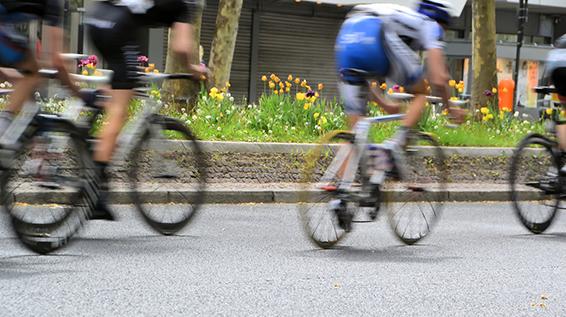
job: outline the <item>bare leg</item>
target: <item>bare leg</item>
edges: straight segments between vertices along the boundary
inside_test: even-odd
[[[133,91],[129,90],[113,90],[110,92],[111,98],[105,106],[106,119],[99,136],[99,141],[94,156],[94,161],[107,163],[111,160],[115,147],[118,136],[127,118],[128,108],[129,102],[133,95]]]
[[[424,109],[426,104],[426,84],[424,80],[413,86],[410,90],[415,94],[415,96],[408,108],[405,118],[402,122],[401,125],[406,128],[414,128],[420,120]]]
[[[10,101],[5,110],[14,113],[18,113],[21,109],[25,101],[29,99],[34,90],[35,90],[41,79],[38,74],[38,65],[35,59],[29,54],[25,61],[18,65],[17,64],[18,68],[26,71],[25,76],[20,79],[15,83],[13,91],[10,96]]]

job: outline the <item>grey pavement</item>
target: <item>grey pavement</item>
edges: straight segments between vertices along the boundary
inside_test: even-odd
[[[155,234],[136,217],[130,206],[116,206],[121,221],[112,223],[93,221],[68,248],[49,256],[37,256],[21,248],[2,220],[0,230],[0,316],[69,316],[244,315],[333,316],[356,315],[391,316],[566,316],[566,217],[559,218],[545,235],[533,235],[526,232],[514,217],[507,203],[460,203],[449,205],[439,225],[428,239],[416,246],[404,246],[392,235],[383,216],[377,223],[357,224],[350,236],[335,250],[318,250],[302,236],[294,204],[211,205],[179,236],[166,237]]]

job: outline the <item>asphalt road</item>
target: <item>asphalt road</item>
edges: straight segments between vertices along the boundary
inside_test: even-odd
[[[417,246],[404,246],[394,237],[383,219],[376,223],[357,225],[351,235],[335,250],[320,250],[309,244],[300,231],[294,205],[210,205],[196,221],[179,236],[167,237],[156,235],[133,214],[128,206],[117,207],[121,217],[119,222],[112,223],[93,221],[68,248],[49,256],[37,256],[21,248],[4,224],[0,228],[0,316],[86,316],[225,315],[247,315],[340,316],[349,315],[406,316],[566,316],[566,217],[559,218],[547,234],[537,236],[527,233],[515,219],[507,203],[451,204],[434,233]]]

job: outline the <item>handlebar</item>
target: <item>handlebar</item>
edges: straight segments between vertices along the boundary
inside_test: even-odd
[[[534,91],[541,94],[548,94],[557,93],[557,91],[555,87],[553,86],[538,86],[533,88]]]
[[[391,94],[388,94],[389,97],[393,99],[400,100],[407,100],[411,99],[415,97],[413,94],[405,93],[395,93]],[[462,106],[470,102],[467,100],[450,100],[450,103],[455,106]],[[435,96],[426,96],[427,101],[431,102],[432,103],[438,103],[442,102],[442,98]]]

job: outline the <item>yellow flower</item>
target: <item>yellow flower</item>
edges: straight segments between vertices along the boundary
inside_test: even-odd
[[[314,103],[316,100],[317,99],[316,96],[311,96],[313,97],[308,98],[308,100],[310,103]]]
[[[102,76],[102,73],[100,71],[96,70],[94,73],[95,76]]]
[[[280,88],[284,88],[284,83],[283,82],[279,82],[279,86]]]
[[[482,107],[480,110],[482,114],[486,115],[489,114],[489,108],[487,107]]]
[[[262,81],[265,82],[267,81],[267,76],[263,75],[261,78]]]
[[[274,90],[274,92],[273,93],[277,95],[279,94],[279,91],[278,90]]]
[[[82,73],[82,75],[86,76],[90,75],[89,74],[87,70],[83,70]]]
[[[315,92],[315,96],[316,98],[320,97],[320,94],[317,92]]]
[[[270,89],[274,89],[275,87],[275,83],[272,81],[269,82],[269,87]]]
[[[454,96],[452,97],[450,97],[451,102],[452,101],[456,101],[460,99],[459,98]]]
[[[288,81],[292,81],[293,79],[293,77],[290,73],[287,78]]]
[[[306,87],[307,85],[307,81],[305,80],[303,80],[300,85],[302,86],[300,87]]]
[[[456,85],[456,81],[454,80],[449,80],[449,86],[451,87],[455,87]]]
[[[320,113],[317,112],[313,114],[313,116],[315,120],[318,119],[319,115],[320,117]]]
[[[400,94],[401,93],[404,93],[405,91],[405,89],[402,85],[399,89]]]
[[[552,115],[553,113],[553,108],[547,108],[546,111],[547,116],[548,115]]]
[[[317,89],[318,87],[319,92],[320,91],[324,89],[324,84],[323,83],[319,83]]]
[[[300,79],[298,76],[296,79],[295,77],[294,83],[298,85],[300,83]]]
[[[158,69],[154,69],[153,72],[154,73],[159,73],[159,70]]]
[[[493,114],[489,113],[491,114],[487,114],[486,116],[488,119],[489,120],[493,119],[494,118]]]
[[[95,68],[94,64],[90,63],[88,65],[87,63],[87,68],[90,69],[94,69]]]
[[[486,116],[485,115],[482,119],[482,121],[486,122],[487,121],[490,119]]]
[[[146,67],[144,71],[146,72],[144,73],[148,73],[152,70],[148,67]]]
[[[382,83],[380,86],[381,91],[382,90],[386,90],[387,88],[387,84],[386,83]]]
[[[217,95],[219,91],[218,88],[214,87],[210,89],[210,94],[211,96],[215,96]]]
[[[458,87],[458,91],[459,93],[463,93],[464,92],[464,88],[462,87]]]
[[[504,111],[499,111],[499,118],[502,119],[503,119],[505,114]]]
[[[290,93],[290,89],[288,86],[285,90],[286,93]]]
[[[447,114],[448,116],[448,112],[449,113],[447,109],[445,109],[442,111],[442,115],[446,116]]]
[[[148,66],[153,69],[154,67],[155,69],[155,64],[154,63],[150,63]]]
[[[321,126],[326,124],[327,122],[327,121],[326,117],[322,116],[318,122],[318,125]]]
[[[305,93],[300,93],[300,92],[296,94],[296,99],[299,101],[301,101],[305,99],[306,98]]]
[[[282,87],[279,91],[280,94],[284,94],[284,90]]]
[[[392,88],[389,88],[388,93],[389,94],[393,94],[394,92]]]
[[[502,91],[503,93],[507,93],[508,91],[508,90],[505,86]]]
[[[221,93],[216,95],[216,99],[219,101],[223,101],[224,99],[224,95],[225,94]]]
[[[273,80],[276,82],[274,83],[279,83],[280,82],[280,78],[276,76],[275,77]]]
[[[492,92],[493,94],[497,94],[498,91],[497,88],[493,87],[495,88],[492,88]]]
[[[305,103],[304,106],[304,110],[308,110],[311,106],[311,104],[309,103]]]
[[[292,86],[291,82],[286,81],[285,84],[286,87],[289,88]]]
[[[230,88],[231,86],[230,82],[226,82],[225,85],[226,88]]]
[[[273,81],[275,80],[276,76],[276,75],[272,73],[269,78]]]

